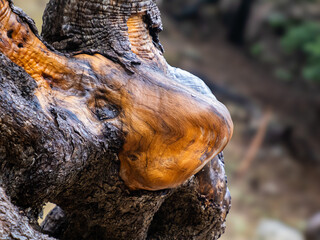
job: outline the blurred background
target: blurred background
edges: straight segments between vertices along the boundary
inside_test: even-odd
[[[232,115],[235,126],[235,132],[232,140],[225,150],[225,160],[229,186],[232,196],[232,209],[228,216],[226,234],[220,239],[227,240],[320,240],[320,201],[320,39],[320,0],[164,0],[158,1],[162,14],[164,30],[159,36],[165,49],[166,59],[171,65],[185,69],[203,79],[220,101],[226,104]],[[47,0],[14,0],[15,4],[20,7],[36,21],[37,27],[41,29],[41,17]]]

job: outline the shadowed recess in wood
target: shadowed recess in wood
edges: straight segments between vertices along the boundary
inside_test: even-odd
[[[50,116],[49,105],[53,102],[71,112],[94,134],[103,135],[104,122],[107,122],[118,128],[124,135],[124,144],[118,155],[121,162],[120,175],[128,187],[133,190],[137,189],[156,190],[176,187],[200,170],[223,149],[231,138],[233,127],[231,119],[227,109],[212,96],[205,95],[183,84],[183,79],[174,79],[159,49],[155,47],[143,21],[144,14],[140,13],[130,17],[127,23],[131,49],[141,60],[142,64],[133,68],[134,74],[130,75],[118,64],[99,54],[90,55],[84,54],[76,55],[71,58],[49,50],[35,35],[27,24],[22,21],[18,15],[12,12],[7,1],[0,0],[0,51],[22,68],[37,81],[38,87],[35,94],[39,100],[44,111]]]

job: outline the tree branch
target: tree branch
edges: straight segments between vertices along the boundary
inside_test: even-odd
[[[12,239],[45,240],[53,240],[55,239],[40,233],[34,230],[32,226],[29,224],[29,220],[26,216],[22,216],[22,212],[17,209],[10,201],[2,187],[0,187],[0,239]]]
[[[44,38],[64,53],[56,51],[38,36],[30,19],[6,0],[0,0],[0,53],[0,93],[0,154],[1,178],[8,194],[16,205],[25,208],[32,208],[32,217],[34,221],[42,204],[48,201],[55,203],[62,209],[68,221],[61,239],[104,239],[111,235],[116,239],[146,239],[154,216],[164,202],[171,202],[180,194],[186,194],[185,199],[192,199],[191,209],[199,209],[195,211],[205,224],[192,234],[192,228],[184,235],[191,237],[198,231],[201,236],[219,236],[222,231],[229,199],[225,182],[222,160],[216,157],[223,149],[231,138],[233,127],[229,112],[212,94],[200,79],[182,70],[169,66],[163,57],[157,34],[162,27],[158,10],[153,1],[102,1],[90,2],[81,0],[69,1],[51,0],[45,13]],[[166,232],[169,225],[183,226],[179,219],[168,217],[169,221],[161,223]],[[202,168],[207,170],[193,178]],[[167,234],[157,230],[158,236]],[[94,15],[97,10],[101,15]],[[210,227],[214,221],[215,227]]]

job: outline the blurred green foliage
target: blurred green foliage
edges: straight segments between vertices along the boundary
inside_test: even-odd
[[[250,52],[252,56],[257,57],[261,56],[261,54],[263,54],[264,49],[262,44],[259,42],[255,43],[250,47]]]
[[[288,28],[285,34],[281,39],[281,45],[287,54],[292,54],[301,55],[305,60],[302,67],[302,75],[305,79],[320,82],[320,23],[316,22],[306,21],[299,24],[291,25]]]
[[[275,76],[279,79],[284,81],[288,81],[292,80],[292,74],[288,69],[282,68],[277,68],[274,73],[275,73]]]
[[[288,23],[289,22],[286,16],[285,15],[278,12],[277,12],[270,14],[270,16],[268,18],[268,24],[274,29],[281,28],[285,27]]]
[[[315,41],[320,35],[320,26],[318,23],[314,22],[303,22],[303,23],[296,25],[290,26],[281,41],[281,43],[285,51],[289,53],[292,53],[296,51],[304,51],[306,46]]]

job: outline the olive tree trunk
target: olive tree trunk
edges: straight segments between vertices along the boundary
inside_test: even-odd
[[[200,79],[182,70],[169,66],[162,55],[163,49],[157,37],[162,28],[160,14],[154,0],[94,0],[50,0],[45,11],[42,36],[39,36],[32,20],[8,0],[0,0],[0,239],[51,239],[48,235],[60,239],[218,239],[225,229],[225,219],[230,207],[230,196],[227,188],[222,151],[232,136],[233,126],[228,111],[213,95]],[[58,206],[47,217],[42,226],[37,226],[37,219],[45,202],[52,202]]]

